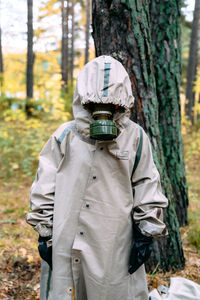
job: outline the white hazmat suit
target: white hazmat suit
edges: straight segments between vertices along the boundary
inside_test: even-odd
[[[133,103],[133,99],[130,80],[123,66],[116,60],[108,56],[100,56],[85,65],[78,77],[73,106],[75,120],[61,125],[50,138],[40,153],[39,166],[36,177],[31,189],[31,211],[27,215],[27,221],[43,237],[52,235],[53,251],[53,267],[52,274],[47,275],[43,268],[41,281],[47,285],[41,294],[41,299],[58,300],[147,300],[148,294],[144,268],[143,264],[132,276],[128,272],[128,264],[131,247],[134,241],[134,233],[132,227],[132,218],[137,223],[143,234],[150,236],[160,236],[166,234],[162,211],[167,205],[167,200],[161,190],[159,174],[153,161],[150,142],[144,131],[135,123],[129,120],[128,113]],[[115,112],[114,118],[118,131],[118,135],[116,139],[108,141],[98,141],[90,138],[90,125],[93,116],[82,106],[90,102],[99,103],[111,103],[125,108],[124,113]],[[141,131],[143,139],[140,158],[136,169],[133,173],[136,155],[141,138]],[[107,63],[110,67],[109,72],[104,70]]]

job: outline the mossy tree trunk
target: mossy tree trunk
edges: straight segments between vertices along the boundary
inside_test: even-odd
[[[111,55],[120,61],[125,67],[130,77],[132,84],[133,93],[135,97],[135,105],[131,116],[133,120],[141,125],[147,133],[152,143],[154,159],[159,170],[163,189],[170,202],[169,208],[165,211],[165,222],[168,228],[169,235],[154,242],[154,250],[150,259],[146,265],[148,271],[156,269],[157,264],[159,270],[166,270],[183,268],[184,264],[184,259],[178,221],[177,218],[173,201],[174,197],[170,180],[167,173],[165,161],[163,153],[158,120],[158,102],[156,94],[156,90],[152,52],[151,45],[151,37],[149,7],[149,0],[112,0],[114,1],[93,0],[93,35],[95,43],[96,56],[104,54]]]
[[[187,212],[188,200],[187,187],[184,162],[182,151],[182,143],[180,117],[180,91],[181,69],[181,58],[180,35],[180,18],[181,0],[161,1],[163,0],[150,0],[150,11],[152,44],[152,48],[156,86],[156,91],[159,107],[159,124],[162,143],[167,172],[171,182],[178,220],[181,226],[187,224]]]

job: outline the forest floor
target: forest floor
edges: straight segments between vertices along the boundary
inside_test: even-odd
[[[25,215],[29,207],[29,192],[32,181],[31,176],[22,175],[17,168],[10,179],[0,178],[0,212],[1,216],[0,223],[0,300],[6,300],[39,299],[39,283],[40,259],[37,250],[37,234],[31,227],[26,224]],[[200,228],[200,209],[200,184],[199,186],[200,178],[200,161],[199,144],[192,145],[193,141],[200,140],[200,130],[198,129],[195,136],[190,131],[183,132],[184,144],[184,153],[185,157],[190,200],[189,213],[189,225],[181,229],[184,253],[186,261],[184,270],[174,272],[160,273],[153,272],[147,275],[150,290],[162,284],[169,286],[170,277],[184,277],[200,283],[200,247],[200,238],[199,234]]]

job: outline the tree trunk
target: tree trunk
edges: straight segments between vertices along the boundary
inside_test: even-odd
[[[156,85],[156,91],[159,107],[159,124],[163,150],[167,173],[172,185],[174,199],[176,208],[176,212],[180,226],[187,225],[187,212],[188,200],[187,187],[184,162],[182,151],[182,143],[180,117],[180,91],[181,69],[181,57],[180,34],[180,18],[181,0],[161,1],[163,0],[152,0],[150,6],[151,29],[152,37],[152,47]]]
[[[4,70],[3,65],[3,59],[2,46],[1,37],[2,33],[1,28],[0,26],[0,90],[1,94],[0,95],[3,95],[3,84],[4,86],[3,82],[4,84],[3,80],[4,82],[3,78],[3,74]]]
[[[74,10],[75,0],[71,0],[71,18],[72,16],[71,23],[71,60],[70,73],[71,85],[73,85],[73,79],[74,63],[74,33],[75,25],[74,14]]]
[[[191,122],[193,123],[194,121],[194,114],[195,94],[193,90],[194,84],[194,82],[196,78],[197,71],[198,51],[199,36],[200,26],[200,0],[196,0],[195,3],[195,7],[193,17],[193,19],[191,37],[190,43],[189,58],[187,70],[187,75],[186,96],[186,103],[185,108],[186,114]]]
[[[31,113],[30,106],[30,99],[33,98],[33,70],[34,62],[33,43],[33,0],[27,0],[28,7],[27,14],[28,19],[27,26],[28,30],[27,49],[27,61],[26,80],[26,96],[27,98],[25,110],[27,114],[28,117],[32,115]]]
[[[172,187],[166,169],[159,129],[158,120],[158,101],[156,95],[155,77],[153,71],[153,62],[151,48],[151,38],[149,8],[149,0],[115,0],[111,1],[93,0],[93,35],[95,43],[96,55],[98,56],[104,54],[111,55],[120,61],[126,69],[130,77],[132,84],[133,94],[135,97],[135,105],[131,116],[133,120],[141,125],[147,133],[151,141],[153,152],[155,162],[160,173],[163,190],[170,202],[168,209],[165,212],[165,222],[169,231],[169,235],[154,242],[154,250],[150,259],[146,265],[148,271],[152,271],[157,267],[161,270],[179,269],[184,267],[184,259],[178,221],[174,207]]]
[[[85,65],[89,60],[89,45],[90,29],[90,1],[92,0],[87,0],[86,15],[86,39],[85,54]]]
[[[61,65],[62,83],[62,87],[64,90],[65,91],[67,90],[68,82],[69,65],[69,61],[68,57],[69,53],[68,46],[68,24],[69,6],[68,1],[64,0],[61,0],[62,6],[62,60]]]

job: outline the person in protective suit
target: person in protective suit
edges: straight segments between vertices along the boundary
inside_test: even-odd
[[[31,189],[31,210],[27,215],[27,222],[32,225],[39,234],[39,251],[42,258],[41,283],[41,299],[59,300],[148,300],[148,293],[144,265],[151,252],[153,238],[161,236],[166,234],[166,227],[163,221],[163,210],[167,205],[167,199],[162,193],[159,174],[154,163],[149,139],[141,127],[129,119],[129,113],[134,101],[129,76],[121,63],[109,56],[100,56],[86,64],[79,74],[73,104],[74,121],[68,122],[60,126],[50,138],[41,152],[39,158],[39,166],[36,177]]]

